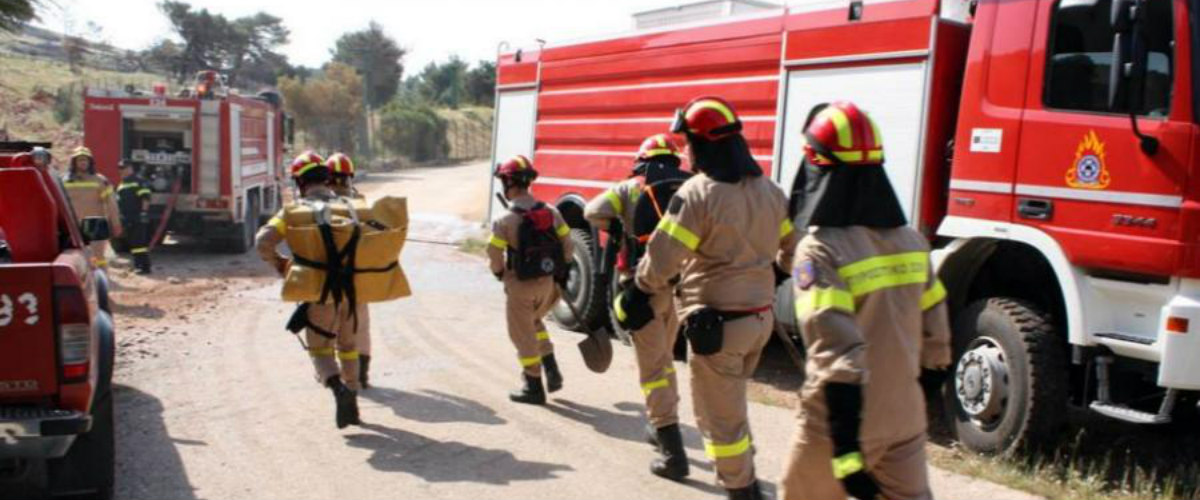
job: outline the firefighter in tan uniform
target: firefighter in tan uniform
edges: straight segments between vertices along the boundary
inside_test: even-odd
[[[339,152],[331,155],[326,159],[326,166],[331,170],[331,179],[330,186],[334,193],[340,197],[366,199],[354,186],[355,173],[355,165],[347,155]],[[358,304],[357,309],[357,345],[359,353],[360,384],[363,389],[369,388],[369,369],[372,358],[371,353],[370,318],[369,308],[367,304]]]
[[[689,474],[689,466],[679,425],[678,406],[680,401],[673,352],[679,325],[672,292],[653,295],[650,305],[654,312],[654,319],[637,331],[631,332],[639,373],[639,380],[645,400],[649,422],[648,439],[654,443],[662,456],[652,461],[650,469],[653,474],[673,480],[681,480]],[[624,289],[633,280],[639,255],[644,251],[645,241],[640,241],[635,229],[636,208],[648,186],[651,190],[658,180],[681,182],[688,174],[680,170],[681,152],[674,139],[665,134],[658,134],[645,139],[640,148],[632,177],[615,185],[589,202],[585,208],[585,218],[594,226],[609,233],[609,238],[620,238],[622,251],[616,277]],[[646,200],[657,193],[646,192]]]
[[[333,391],[336,407],[335,423],[339,429],[360,424],[356,393],[360,389],[359,358],[354,311],[346,300],[338,303],[303,303],[296,313],[305,324],[306,345],[315,368],[317,380]],[[329,187],[330,171],[321,157],[311,152],[305,152],[292,161],[291,174],[299,189],[302,199],[312,201],[327,201],[335,199],[336,195]],[[259,230],[256,236],[256,248],[262,259],[275,268],[281,276],[285,276],[291,261],[278,252],[278,246],[284,242],[288,228],[282,210]]]
[[[700,173],[686,182],[671,200],[667,212],[649,241],[647,253],[638,266],[635,285],[627,288],[617,297],[617,318],[623,327],[638,330],[655,316],[650,304],[654,296],[667,295],[677,286],[684,329],[693,353],[690,364],[695,413],[708,456],[715,462],[718,484],[725,488],[730,499],[761,499],[753,461],[753,447],[747,412],[746,384],[756,368],[773,328],[772,306],[775,294],[775,265],[790,261],[796,235],[788,218],[786,198],[754,161],[745,138],[741,135],[742,123],[725,100],[702,96],[679,111],[673,131],[686,134],[693,169]]]
[[[806,131],[805,200],[801,218],[810,229],[797,248],[793,272],[797,315],[808,353],[797,435],[785,468],[782,498],[818,500],[854,498],[931,499],[924,450],[926,439],[925,391],[937,391],[950,361],[949,332],[944,289],[933,272],[926,239],[909,226],[884,170],[882,140],[875,123],[852,103],[836,102],[821,109]]]
[[[522,386],[508,395],[511,401],[529,404],[545,404],[547,393],[562,389],[563,378],[556,361],[553,345],[543,319],[559,298],[558,286],[567,279],[566,267],[571,260],[572,246],[569,236],[570,229],[556,209],[537,200],[529,194],[529,187],[537,176],[531,162],[523,156],[516,156],[497,166],[495,175],[502,183],[510,210],[493,222],[491,238],[487,249],[491,272],[504,284],[507,305],[506,310],[508,333],[517,351],[518,360],[522,370]],[[542,381],[543,371],[546,377],[545,387]]]
[[[112,237],[119,237],[123,232],[112,184],[101,174],[97,173],[94,156],[88,148],[81,146],[74,150],[69,160],[69,171],[63,178],[63,183],[76,215],[81,220],[86,217],[105,217],[110,224]],[[102,269],[107,267],[108,241],[94,241],[89,244],[94,264]]]

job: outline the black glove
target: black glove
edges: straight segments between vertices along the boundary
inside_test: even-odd
[[[650,295],[641,290],[636,284],[632,283],[622,291],[614,302],[614,306],[618,323],[624,329],[631,332],[639,330],[654,319],[654,312],[650,305]]]
[[[927,400],[940,396],[942,388],[948,376],[948,370],[927,369],[923,368],[919,378],[919,382],[923,390]]]
[[[792,276],[787,272],[777,265],[772,266],[774,272],[775,280],[775,287],[777,288]]]
[[[498,281],[503,281],[503,271],[499,272],[494,272],[493,274]]]
[[[842,383],[828,383],[825,387],[825,396],[829,411],[830,436],[833,442],[833,469],[835,478],[839,479],[847,493],[860,500],[875,500],[880,493],[878,485],[866,470],[859,440],[862,408],[862,386]]]

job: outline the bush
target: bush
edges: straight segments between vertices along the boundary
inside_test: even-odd
[[[60,124],[64,124],[73,123],[81,117],[82,109],[82,90],[77,84],[72,83],[56,89],[53,99],[53,115],[56,121]]]
[[[447,140],[447,122],[438,115],[433,108],[425,104],[404,103],[399,101],[394,101],[383,108],[381,115],[379,137],[385,147],[395,153],[406,156],[414,161],[421,162],[445,159],[449,152],[449,144]]]

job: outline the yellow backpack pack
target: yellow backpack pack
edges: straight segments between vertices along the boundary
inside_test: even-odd
[[[390,301],[411,295],[409,284],[398,260],[409,229],[406,197],[383,197],[368,205],[364,199],[338,198],[327,201],[302,201],[284,209],[284,221],[287,227],[285,238],[293,253],[293,263],[286,276],[282,292],[283,300],[291,302],[336,303],[346,300],[352,304]]]

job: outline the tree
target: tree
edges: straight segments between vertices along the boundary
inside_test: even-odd
[[[363,81],[353,68],[337,62],[327,64],[321,73],[305,80],[286,76],[279,79],[279,87],[289,112],[295,117],[297,127],[304,132],[311,145],[324,150],[338,150],[354,155],[359,124],[365,115],[362,100]]]
[[[445,64],[429,63],[420,75],[420,91],[426,100],[433,103],[451,108],[456,109],[463,103],[466,96],[466,90],[465,81],[468,65],[457,56],[452,56]]]
[[[367,29],[342,35],[337,41],[332,53],[333,60],[354,67],[363,76],[366,83],[366,97],[370,106],[376,108],[384,105],[394,97],[400,84],[404,69],[403,61],[406,51],[399,46],[394,39],[387,35],[379,24],[372,20]]]
[[[496,67],[494,62],[484,60],[480,62],[467,73],[465,85],[469,101],[473,104],[483,106],[492,107],[494,104],[496,79]]]
[[[39,0],[0,0],[0,31],[15,31],[23,24],[37,19],[37,6],[42,2]]]
[[[286,44],[290,34],[280,18],[261,12],[251,16],[230,20],[219,14],[210,13],[207,9],[194,10],[189,4],[174,0],[165,0],[159,3],[159,8],[168,19],[174,32],[182,41],[182,47],[174,65],[176,76],[181,83],[197,71],[211,69],[225,72],[231,86],[241,82],[246,73],[254,75],[251,79],[259,83],[272,84],[276,78],[287,66],[286,57],[275,51],[282,45]]]
[[[446,158],[449,152],[449,143],[447,137],[448,124],[434,109],[426,104],[410,105],[397,100],[384,107],[381,113],[380,138],[392,151],[419,162]]]

